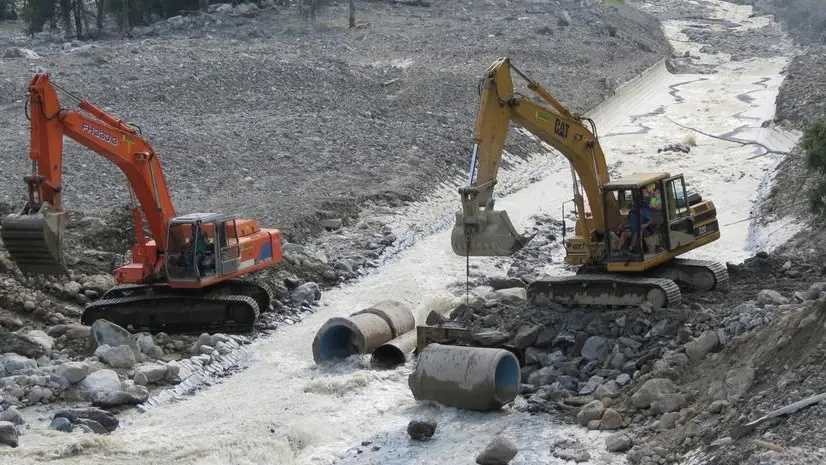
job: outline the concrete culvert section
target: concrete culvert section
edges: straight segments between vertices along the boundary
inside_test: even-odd
[[[480,348],[434,344],[429,344],[419,355],[415,371],[408,378],[409,386],[416,400],[432,400],[453,407],[480,411],[495,410],[514,400],[519,392],[521,371],[517,358],[510,351],[503,349]]]
[[[371,359],[371,365],[376,368],[385,369],[391,369],[406,363],[415,350],[417,343],[417,331],[413,330],[406,333],[378,347],[373,351]]]
[[[402,303],[386,300],[352,314],[348,317],[334,317],[325,322],[315,336],[312,346],[314,360],[318,363],[324,360],[343,358],[356,354],[364,354],[373,352],[376,348],[402,334],[412,331],[415,327],[415,319],[410,309]]]

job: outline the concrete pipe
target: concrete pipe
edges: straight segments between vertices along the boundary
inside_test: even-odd
[[[504,349],[482,348],[444,345],[431,343],[419,353],[416,369],[409,377],[408,384],[416,400],[432,400],[448,406],[464,409],[484,411],[498,409],[515,399],[519,391],[521,373],[519,363],[513,353]]]
[[[392,369],[407,362],[410,356],[416,348],[417,344],[417,330],[412,330],[381,345],[374,350],[371,357],[371,365],[377,368],[386,369]]]
[[[323,360],[335,358],[345,358],[354,354],[364,354],[373,352],[377,347],[415,328],[415,319],[409,308],[399,302],[391,301],[382,301],[375,305],[357,312],[347,317],[335,317],[330,319],[320,328],[315,337],[312,346],[314,359],[317,363]]]

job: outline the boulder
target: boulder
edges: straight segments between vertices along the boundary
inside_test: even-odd
[[[18,447],[18,438],[17,431],[14,424],[10,422],[6,421],[0,421],[0,444],[5,444],[13,448]]]
[[[5,375],[16,375],[31,369],[36,369],[37,365],[36,361],[19,354],[13,353],[7,353],[0,356],[0,373],[5,373]]]
[[[605,443],[608,451],[613,452],[624,452],[630,449],[633,444],[631,438],[627,435],[623,433],[618,433],[606,437]]]
[[[121,390],[121,382],[116,372],[109,369],[103,369],[90,374],[83,379],[80,384],[87,394],[89,400],[100,394],[106,394],[115,392]]]
[[[95,356],[108,365],[114,368],[132,368],[136,362],[135,352],[128,345],[121,345],[113,347],[104,344],[104,345],[99,346],[95,352]]]
[[[432,420],[421,421],[417,420],[411,420],[408,425],[407,430],[410,437],[415,440],[422,441],[430,439],[435,433],[437,423]]]
[[[35,359],[46,355],[46,352],[42,345],[30,337],[9,331],[4,328],[0,328],[0,354],[7,353],[14,353]]]
[[[88,364],[84,362],[73,361],[64,363],[55,367],[55,374],[67,380],[71,384],[75,384],[83,380],[88,375],[90,370]]]
[[[141,353],[136,342],[129,331],[105,319],[97,319],[91,326],[91,336],[96,348],[105,345],[112,347],[116,347],[125,345],[132,349],[136,358]]]
[[[483,451],[476,456],[475,462],[479,465],[506,465],[515,457],[518,451],[517,447],[508,439],[501,436],[497,436],[487,445]]]
[[[664,378],[654,378],[646,381],[640,388],[631,398],[631,402],[634,407],[640,409],[644,409],[650,407],[652,403],[656,401],[663,395],[676,393],[678,391],[677,387],[670,379]]]
[[[604,406],[602,402],[598,400],[594,400],[581,407],[577,415],[577,423],[583,426],[587,425],[591,420],[599,420],[602,418],[604,410]]]

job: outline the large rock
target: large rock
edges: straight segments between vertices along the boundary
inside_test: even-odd
[[[603,403],[599,400],[594,400],[581,407],[577,415],[577,423],[583,426],[587,425],[591,420],[600,420],[602,417],[605,409]]]
[[[67,362],[60,365],[55,368],[55,374],[65,379],[71,384],[75,384],[83,380],[89,373],[89,366],[84,362],[72,361],[74,362]]]
[[[153,363],[149,363],[145,364],[142,364],[136,367],[134,378],[135,384],[140,385],[144,385],[161,381],[165,378],[168,370],[166,366]]]
[[[580,354],[589,361],[596,360],[603,360],[611,353],[612,347],[612,343],[606,338],[599,336],[591,336],[585,341]]]
[[[95,291],[99,294],[103,294],[115,285],[114,278],[110,275],[95,275],[89,277],[83,281],[82,286],[84,291],[89,290]]]
[[[321,298],[321,292],[319,286],[314,282],[307,282],[302,284],[294,289],[291,294],[291,299],[294,304],[299,305],[303,303],[312,304]]]
[[[27,336],[39,344],[44,350],[46,355],[50,355],[53,347],[54,347],[54,339],[41,330],[32,330],[27,333]]]
[[[604,411],[602,418],[601,417],[600,429],[607,430],[613,430],[621,428],[623,424],[622,416],[615,410],[611,408],[609,408]]]
[[[685,344],[686,353],[691,361],[691,362],[696,363],[703,359],[706,355],[714,350],[719,345],[719,340],[716,332],[708,330],[695,339]]]
[[[114,368],[132,368],[136,362],[135,352],[128,345],[120,345],[115,347],[111,347],[106,344],[99,346],[95,352],[95,356],[105,363]]]
[[[6,410],[0,413],[0,421],[10,422],[17,425],[21,425],[25,423],[21,415],[17,409],[13,406],[9,406]]]
[[[605,443],[608,451],[613,452],[624,452],[630,449],[633,444],[631,438],[627,435],[623,433],[618,433],[606,437]]]
[[[821,293],[826,291],[826,282],[816,282],[811,285],[808,290],[806,296],[807,300],[817,300],[820,296]]]
[[[116,372],[108,369],[103,369],[90,374],[83,379],[80,384],[87,393],[89,401],[99,394],[107,394],[119,391],[121,388],[121,382]]]
[[[0,374],[5,373],[5,375],[16,375],[25,372],[26,370],[38,368],[36,361],[15,353],[7,353],[0,356]]]
[[[65,418],[74,423],[79,423],[79,420],[86,419],[93,421],[103,426],[107,431],[112,432],[119,426],[119,421],[115,415],[107,411],[97,408],[89,407],[87,408],[74,408],[62,409],[55,412],[53,418]]]
[[[673,394],[678,392],[677,386],[670,380],[665,378],[654,378],[646,381],[638,391],[631,397],[631,402],[634,407],[640,409],[644,409],[650,407],[652,403],[658,400],[662,395]]]
[[[519,349],[525,349],[534,344],[538,336],[540,331],[540,327],[535,325],[521,328],[516,334],[514,338],[514,345]]]
[[[134,353],[135,358],[141,353],[136,342],[129,331],[107,320],[101,319],[97,319],[91,326],[91,333],[92,339],[95,344],[95,348],[105,345],[112,347],[117,347],[123,345],[129,346]]]
[[[0,328],[0,354],[13,352],[30,358],[37,359],[47,354],[42,345],[30,337],[11,332],[3,328]]]
[[[757,298],[758,302],[765,304],[782,305],[788,303],[789,301],[786,297],[782,296],[779,292],[772,290],[768,289],[764,289],[759,292]]]
[[[18,447],[18,437],[16,429],[14,425],[10,422],[4,421],[0,421],[0,444],[5,444],[14,448]]]
[[[93,396],[91,400],[94,406],[104,408],[109,408],[127,404],[138,404],[146,401],[149,395],[148,390],[142,386],[132,385],[125,390],[121,390],[109,392],[101,392]]]
[[[515,457],[518,451],[517,447],[509,440],[501,436],[496,436],[485,448],[481,453],[477,455],[475,460],[478,465],[506,465]]]
[[[430,439],[435,433],[437,425],[436,421],[430,420],[423,421],[417,420],[412,420],[408,423],[407,431],[410,437],[415,440],[422,441]]]

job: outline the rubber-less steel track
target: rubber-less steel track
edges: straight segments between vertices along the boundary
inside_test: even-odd
[[[203,332],[245,332],[251,330],[262,310],[270,310],[274,297],[272,290],[268,285],[248,280],[232,280],[206,289],[173,289],[168,287],[144,285],[119,285],[112,288],[97,300],[87,305],[81,318],[83,324],[90,325],[97,319],[106,319],[132,332],[146,331],[153,333],[162,332],[199,334]]]
[[[717,289],[724,289],[728,287],[729,283],[729,276],[727,268],[723,263],[712,261],[680,258],[676,258],[652,270],[650,274],[651,276],[670,279],[687,288],[705,291]]]
[[[581,273],[574,276],[554,277],[544,277],[530,283],[527,288],[528,299],[540,303],[554,302],[567,305],[635,307],[647,302],[655,308],[678,306],[681,302],[681,293],[678,285],[670,279],[651,277],[631,276],[603,273]]]

